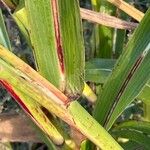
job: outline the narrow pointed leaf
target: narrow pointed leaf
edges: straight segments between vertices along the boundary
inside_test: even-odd
[[[150,30],[149,26],[150,22],[150,10],[148,10],[144,18],[134,33],[132,37],[132,38],[127,45],[126,49],[125,49],[117,62],[111,75],[104,86],[104,89],[102,93],[99,97],[95,108],[94,115],[97,120],[108,129],[109,129],[117,118],[123,111],[126,107],[129,104],[133,101],[135,97],[137,97],[139,93],[142,89],[150,77],[150,65],[149,61],[150,55]]]
[[[88,81],[96,83],[104,84],[107,80],[113,69],[116,62],[116,60],[114,59],[101,59],[95,58],[97,59],[91,59],[91,60],[86,62],[85,69],[85,80]],[[150,104],[150,81],[148,81],[145,85],[141,92],[137,96],[137,98],[143,101],[144,103],[149,104]],[[92,93],[89,93],[89,97],[92,94],[93,95]],[[85,92],[87,91],[83,91],[83,95],[84,93]],[[95,97],[94,99],[96,100],[97,98]]]

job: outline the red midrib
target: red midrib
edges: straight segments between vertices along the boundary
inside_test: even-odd
[[[125,80],[122,85],[115,99],[114,103],[113,103],[111,108],[107,114],[104,124],[104,126],[106,126],[111,116],[111,114],[112,114],[120,99],[128,84],[130,80],[133,76],[136,71],[139,67],[142,62],[143,58],[144,58],[142,54],[136,61],[132,68],[131,69]]]
[[[57,0],[51,0],[52,4],[52,8],[54,23],[55,35],[57,48],[57,52],[59,61],[62,74],[64,74],[64,61],[63,52],[61,37],[60,29],[59,20],[58,9]]]
[[[15,92],[10,84],[4,80],[0,80],[0,84],[5,88],[6,88],[6,89],[16,101],[24,110],[25,112],[31,116],[31,118],[39,127],[40,128],[48,135],[46,136],[49,136],[43,127],[41,123],[38,122],[29,110],[23,102]],[[39,113],[37,109],[35,107],[35,109],[37,112],[38,113]],[[44,115],[43,114],[43,118],[46,120]]]
[[[19,97],[14,91],[10,84],[4,80],[0,80],[0,83],[3,87],[7,88],[6,89],[17,102],[26,112],[34,118],[30,111],[29,110],[23,102]]]

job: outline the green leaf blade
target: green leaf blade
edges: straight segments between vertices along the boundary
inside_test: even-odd
[[[64,58],[65,67],[66,85],[66,91],[65,93],[74,99],[80,95],[82,93],[84,85],[84,76],[85,58],[85,54],[82,30],[82,26],[80,16],[79,2],[76,0],[65,0],[63,1],[58,1],[59,9],[60,23],[62,39],[62,43]]]
[[[27,14],[29,21],[29,29],[31,40],[31,42],[33,46],[35,58],[36,59],[37,69],[40,73],[42,75],[46,78],[57,87],[59,87],[60,89],[61,75],[62,75],[59,69],[59,63],[57,54],[57,50],[55,38],[54,24],[52,10],[51,5],[51,1],[47,0],[43,2],[40,1],[42,0],[37,0],[36,2],[28,0],[25,1],[26,6]]]
[[[149,45],[150,40],[149,39],[150,33],[148,25],[150,22],[150,9],[145,16],[143,20],[135,32],[123,53],[117,62],[113,71],[107,82],[104,86],[104,89],[101,95],[101,100],[97,101],[97,103],[94,114],[96,119],[101,123],[108,129],[109,129],[120,114],[126,107],[128,104],[132,102],[142,89],[148,80],[150,76],[150,72],[149,67],[150,69],[149,58],[150,58]],[[144,54],[146,51],[146,55]]]
[[[130,141],[134,141],[138,143],[144,147],[145,149],[149,149],[150,145],[148,141],[150,140],[149,133],[150,135],[150,124],[149,122],[141,121],[129,121],[122,123],[117,126],[118,127],[113,128],[111,132],[112,132],[112,136],[113,134],[117,139],[118,137],[122,138],[126,138],[130,140]]]
[[[6,28],[4,21],[4,20],[1,9],[0,10],[0,44],[2,44],[2,45],[10,50],[11,50],[11,46],[10,42]]]
[[[103,84],[108,78],[108,77],[111,73],[114,66],[116,62],[116,60],[112,59],[104,59],[94,58],[96,59],[92,59],[86,62],[85,69],[85,79],[86,81],[90,81],[96,83],[101,83]]]

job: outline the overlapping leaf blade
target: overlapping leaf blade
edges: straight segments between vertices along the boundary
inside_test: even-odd
[[[106,147],[108,150],[114,148],[118,150],[122,149],[108,133],[77,103],[79,102],[72,102],[68,105],[66,105],[66,101],[68,101],[68,98],[51,84],[46,81],[46,80],[30,67],[11,53],[7,51],[4,47],[0,47],[0,68],[1,66],[0,75],[0,80],[9,91],[17,100],[18,98],[17,96],[16,98],[17,91],[18,91],[22,92],[32,98],[36,101],[41,105],[46,108],[57,116],[59,117],[73,127],[80,131],[90,139],[96,144],[103,149]],[[86,120],[87,121],[82,120],[83,116]],[[104,142],[109,139],[109,142],[106,143]],[[11,63],[10,59],[10,57],[12,61],[13,60]]]
[[[70,97],[75,98],[79,96],[82,92],[84,84],[83,80],[84,76],[83,77],[84,67],[84,52],[82,32],[81,26],[79,6],[78,1],[74,0],[74,1],[69,0],[61,1],[48,1],[50,0],[43,1],[39,0],[35,3],[34,1],[26,0],[26,5],[27,13],[29,17],[29,23],[31,40],[33,47],[36,61],[37,65],[37,68],[41,74],[62,91],[66,93]]]
[[[20,92],[16,89],[15,88],[17,95],[21,100],[22,101],[18,102],[19,104],[25,112],[27,114],[28,114],[33,121],[38,127],[36,127],[37,130],[40,135],[45,141],[48,146],[54,149],[54,144],[52,144],[51,139],[55,144],[59,145],[63,143],[64,141],[62,136],[61,135],[43,112],[40,104],[30,97],[26,95],[22,92]],[[2,34],[3,32],[5,36],[1,35],[0,37],[4,39],[1,42],[4,46],[10,49],[11,48],[10,43],[5,26],[2,16],[1,14],[1,20],[2,20],[1,24],[1,28]],[[19,17],[20,15],[20,9],[19,11]],[[22,10],[21,8],[21,12],[22,14]],[[18,16],[17,14],[16,17]],[[46,123],[45,121],[46,119]],[[41,128],[41,132],[40,130]],[[23,11],[24,13],[24,10]],[[24,20],[24,17],[23,18]],[[25,23],[25,20],[24,21]],[[26,109],[27,108],[29,109]]]
[[[104,86],[104,89],[97,102],[94,113],[95,118],[108,129],[109,129],[117,118],[126,107],[128,104],[132,102],[142,89],[148,80],[150,76],[150,65],[149,61],[150,55],[149,49],[150,51],[150,38],[149,40],[150,32],[149,26],[150,20],[150,10],[148,10],[144,18],[137,29],[136,30],[123,53],[117,62],[113,71],[107,82]]]
[[[149,138],[150,132],[150,124],[149,122],[139,121],[129,121],[122,123],[116,127],[111,130],[113,131],[111,131],[113,135],[117,138],[117,137],[126,138],[130,140],[130,141],[134,141],[140,144],[141,145],[142,145],[147,149],[149,149],[150,145],[149,143],[150,137]]]
[[[96,83],[99,83],[104,84],[107,80],[113,69],[116,62],[116,59],[102,59],[94,58],[96,59],[92,59],[86,62],[85,69],[85,80],[88,81]],[[148,81],[145,85],[144,87],[137,97],[139,99],[143,101],[144,103],[149,104],[150,102],[150,81]]]
[[[21,31],[28,42],[29,46],[31,44],[30,39],[28,34],[29,30],[28,19],[27,15],[26,10],[23,3],[22,3],[16,7],[18,8],[16,9],[14,14],[12,15],[17,23]],[[70,47],[67,50],[69,51],[74,48],[73,52],[77,52],[77,53],[79,57],[76,57],[76,55],[75,54],[73,58],[72,55],[68,57],[65,58],[71,58],[68,64],[68,65],[73,64],[70,62],[74,62],[74,60],[75,58],[79,58],[80,60],[80,56],[84,59],[84,51],[80,51],[81,53],[78,53],[79,47],[83,48],[83,44],[80,45],[79,44],[81,43],[77,42],[77,40],[81,41],[83,43],[82,36],[82,32],[73,32],[76,31],[78,31],[78,29],[76,30],[74,30],[74,28],[72,28],[71,36],[70,40],[72,40],[74,44],[71,44],[72,47]],[[83,87],[83,81],[82,77],[80,73],[80,68],[79,70],[73,67],[71,67],[70,70],[74,71],[73,75],[72,72],[70,77],[68,74],[68,79],[69,77],[71,82],[72,81],[73,81],[75,85],[77,83],[79,88],[75,87],[77,86],[72,86],[72,89],[76,88],[76,92],[75,90],[70,92],[70,93],[74,92],[74,94],[79,92],[80,94]],[[45,70],[49,71],[50,68],[45,68],[45,66],[43,64],[43,60],[41,63],[39,59],[38,62],[39,63],[44,67],[37,68],[39,72],[43,72],[43,76],[51,80],[51,75],[48,76],[42,71]],[[74,20],[70,18],[70,20],[75,22],[78,24],[79,22],[79,25],[73,27],[81,29],[80,28],[81,23],[80,21],[80,17],[76,17],[77,19],[75,20],[74,18]],[[49,60],[52,64],[58,61],[56,60],[52,60],[47,57],[48,60],[46,61],[49,62]],[[78,79],[74,77],[76,77],[77,73],[79,75],[80,81],[78,82],[75,80]],[[45,56],[42,50],[41,52],[42,53],[38,56],[42,58]],[[76,8],[78,8],[74,11],[78,13],[77,15],[79,15],[79,8],[77,7],[74,8]],[[65,25],[66,21],[68,22],[68,17],[67,20],[63,21],[65,22],[62,21]],[[54,36],[54,39],[56,43],[58,42],[56,38]],[[84,61],[78,61],[76,62],[81,62],[81,64],[84,64]],[[83,70],[84,65],[80,65]],[[39,50],[40,51],[35,51],[35,54],[41,51]],[[60,10],[64,11],[66,10],[66,8]],[[67,42],[66,47],[67,45],[68,44],[70,46],[68,43],[68,37],[67,39]],[[47,4],[43,2],[43,5],[45,5]],[[67,24],[70,26],[71,24],[72,23]],[[70,84],[68,83],[69,87],[71,84],[70,82]],[[69,32],[68,34],[67,32],[67,36],[69,35]],[[71,78],[73,78],[75,79],[71,80]],[[75,5],[72,5],[73,9],[74,7],[73,6]],[[79,55],[82,53],[83,55]],[[64,31],[66,28],[65,26]],[[71,9],[68,10],[71,11]],[[42,14],[41,17],[43,17]],[[75,35],[79,34],[78,35],[78,36]],[[69,27],[68,28],[70,31]],[[54,31],[57,32],[56,30]],[[67,67],[66,68],[69,70]],[[23,101],[26,103],[24,100]],[[75,1],[74,3],[76,3]],[[77,6],[76,4],[75,6]],[[56,11],[55,13],[57,13]],[[54,33],[56,34],[58,33]],[[75,36],[75,40],[74,38]],[[70,54],[72,54],[71,52]],[[74,66],[76,66],[75,64]],[[53,67],[52,69],[54,69]],[[59,67],[58,69],[60,69]],[[57,80],[56,82],[58,82]],[[81,85],[80,83],[81,81]],[[51,127],[50,125],[49,127]],[[50,134],[49,136],[51,136]],[[48,36],[49,38],[49,35]],[[77,37],[79,38],[76,38]],[[51,45],[51,42],[50,43]],[[74,82],[75,81],[77,82]],[[69,91],[69,88],[68,89]],[[39,106],[40,108],[40,105]]]

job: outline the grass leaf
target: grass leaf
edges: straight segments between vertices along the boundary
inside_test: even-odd
[[[150,77],[150,65],[149,61],[150,53],[150,38],[149,40],[150,33],[150,29],[148,26],[150,22],[150,10],[148,10],[144,18],[134,33],[132,37],[132,38],[127,45],[126,49],[125,49],[117,62],[111,75],[104,86],[104,89],[102,93],[99,97],[95,108],[94,115],[97,120],[108,129],[110,129],[110,128],[114,122],[123,111],[126,107],[129,103],[130,104],[139,93],[142,89]]]

